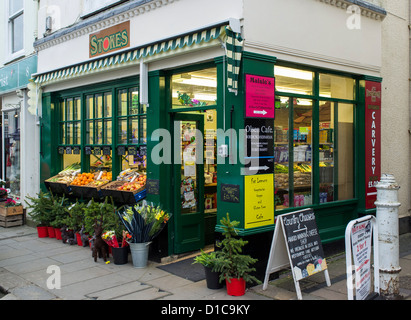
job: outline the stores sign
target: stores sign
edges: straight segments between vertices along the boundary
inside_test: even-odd
[[[130,32],[130,21],[125,22],[117,25],[100,31],[89,36],[89,57],[91,58],[96,57],[101,55],[119,50],[130,46],[129,36]]]

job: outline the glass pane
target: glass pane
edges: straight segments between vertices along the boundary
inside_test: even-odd
[[[66,124],[64,123],[63,122],[60,126],[60,136],[61,138],[60,143],[62,144],[66,144],[66,134],[65,130]]]
[[[277,91],[293,93],[309,95],[313,95],[313,86],[314,72],[297,69],[278,66],[274,66],[274,72],[276,80],[276,89]]]
[[[91,95],[90,95],[86,97],[86,118],[88,119],[92,119],[93,117],[94,97]]]
[[[289,108],[291,98],[285,97],[278,97],[276,100],[276,105],[274,125],[274,151],[275,171],[274,169],[275,177],[275,209],[280,209],[285,208],[290,206],[289,197],[289,149],[288,138],[289,116],[290,109]]]
[[[86,144],[94,144],[93,137],[94,139],[94,128],[93,121],[87,121],[86,124]]]
[[[102,118],[103,116],[103,98],[102,94],[99,94],[95,96],[95,114],[94,112],[95,118]]]
[[[144,144],[147,143],[146,135],[147,133],[146,117],[144,116],[145,117],[140,117],[140,143]]]
[[[78,121],[74,123],[75,136],[75,140],[73,140],[73,143],[76,144],[81,144],[81,123]]]
[[[112,142],[112,121],[110,120],[105,120],[104,123],[104,144],[111,144]]]
[[[172,108],[196,107],[216,105],[217,95],[217,73],[216,68],[211,68],[185,73],[177,74],[172,76]]]
[[[294,108],[293,121],[294,125],[293,134],[293,142],[294,148],[293,152],[294,188],[294,194],[293,198],[295,207],[303,206],[312,204],[312,141],[311,137],[312,127],[312,110],[313,112],[312,100],[294,98]]]
[[[197,155],[196,152],[197,148],[196,147],[196,121],[181,121],[180,124],[181,150],[181,159],[182,163],[181,170],[181,213],[189,213],[198,211],[198,188],[196,166]]]
[[[75,98],[74,101],[74,120],[81,120],[81,102],[80,98]]]
[[[131,99],[131,103],[129,113],[130,115],[134,115],[139,113],[139,99],[138,88],[132,88],[131,90],[130,88]]]
[[[129,143],[132,144],[136,144],[139,142],[138,139],[139,135],[138,134],[139,130],[139,126],[138,117],[134,117],[130,119],[130,129],[129,127],[130,138]]]
[[[63,99],[60,103],[60,117],[62,121],[65,121],[66,117],[65,101]]]
[[[102,121],[95,121],[96,133],[95,140],[95,144],[102,144],[103,142],[103,130]]]
[[[18,52],[19,51],[23,49],[23,43],[24,39],[23,30],[23,19],[24,15],[20,13],[20,15],[13,19],[11,23],[12,23],[12,53]]]
[[[354,106],[351,104],[338,103],[338,133],[337,137],[338,147],[338,180],[336,196],[336,200],[354,199]]]
[[[13,110],[8,112],[4,112],[4,126],[5,140],[6,142],[3,147],[4,155],[6,162],[4,175],[5,177],[6,183],[5,187],[10,189],[9,197],[20,197],[20,155],[21,157],[20,149],[20,110]]]
[[[335,103],[331,102],[320,102],[319,117],[320,122],[319,123],[319,171],[320,187],[319,202],[322,203],[334,201],[334,171],[335,167],[334,158],[334,139],[335,107]]]
[[[19,11],[19,10],[23,9],[23,0],[9,0],[9,15],[12,15]]]
[[[72,145],[73,143],[73,125],[70,121],[68,124],[67,122],[67,129],[66,127],[67,133],[67,144]]]
[[[120,90],[118,94],[118,115],[121,116],[126,116],[127,114],[127,90]]]
[[[118,143],[121,144],[126,144],[127,142],[127,120],[125,119],[120,119],[118,122]]]
[[[112,115],[112,94],[110,93],[105,93],[104,96],[104,117],[111,117]]]
[[[327,74],[320,74],[319,78],[320,92],[320,96],[325,97],[338,98],[343,99],[354,100],[355,84],[355,80],[351,78],[346,77]]]
[[[72,121],[73,119],[73,99],[67,99],[67,105],[66,110],[67,108],[66,112],[67,116],[67,121]]]

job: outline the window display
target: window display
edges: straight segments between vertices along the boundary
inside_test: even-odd
[[[275,133],[275,200],[276,210],[280,209],[326,203],[332,201],[352,199],[354,195],[354,134],[353,130],[354,114],[354,105],[345,101],[355,99],[355,80],[351,78],[276,66],[275,70],[276,78],[276,117],[274,121]],[[303,94],[316,97],[321,96],[321,100],[304,98]],[[318,91],[315,91],[314,81],[319,82]]]

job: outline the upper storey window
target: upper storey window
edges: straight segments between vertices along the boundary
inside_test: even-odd
[[[17,53],[23,50],[24,37],[23,36],[23,17],[24,9],[23,0],[9,0],[8,2],[9,6],[8,11],[9,36],[9,53],[12,55]]]

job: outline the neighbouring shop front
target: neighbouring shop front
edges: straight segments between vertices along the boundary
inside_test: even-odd
[[[239,221],[239,235],[251,241],[249,249],[265,264],[277,215],[307,207],[314,208],[322,242],[330,242],[343,238],[346,225],[352,219],[364,214],[373,213],[374,183],[379,177],[380,134],[377,128],[380,120],[381,78],[334,69],[316,67],[278,59],[274,56],[245,50],[240,35],[232,32],[228,22],[146,46],[128,49],[34,76],[36,85],[43,89],[41,128],[41,184],[76,199],[87,200],[112,195],[118,205],[132,204],[144,199],[161,204],[174,215],[154,246],[160,257],[197,250],[214,243],[220,236],[219,220],[229,213],[231,219]],[[100,182],[94,181],[85,188],[82,181],[64,181],[58,174],[68,168],[98,175]],[[121,185],[130,189],[115,193]],[[186,38],[185,45],[175,45]]]

